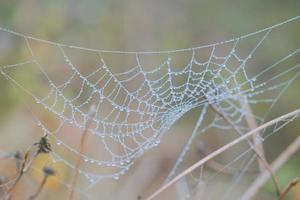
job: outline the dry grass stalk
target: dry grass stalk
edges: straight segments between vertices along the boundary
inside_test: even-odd
[[[81,164],[82,160],[82,156],[84,153],[85,149],[85,145],[84,145],[87,138],[88,127],[90,126],[90,122],[88,122],[87,126],[83,132],[80,140],[79,153],[79,154],[76,161],[74,169],[75,169],[75,174],[72,180],[71,186],[70,189],[70,194],[69,199],[72,200],[74,197],[74,188],[75,188],[79,173],[79,168]]]
[[[12,184],[7,190],[8,199],[10,199],[11,195],[19,182],[23,176],[30,168],[35,158],[41,153],[47,153],[51,152],[51,145],[48,143],[47,136],[46,134],[45,136],[41,137],[40,141],[35,143],[32,145],[25,151],[24,158],[22,158],[22,155],[16,154],[15,155],[17,170],[18,170],[16,178],[12,179],[14,180]],[[31,150],[36,146],[37,146],[37,150],[31,153]]]
[[[28,160],[29,156],[29,153],[31,148],[29,148],[25,153],[24,158],[19,170],[14,182],[13,183],[7,190],[8,197],[9,196],[11,196],[11,192],[12,194],[14,190],[18,183],[21,179],[22,177],[26,172],[26,170],[28,163],[27,163],[29,159]],[[37,154],[36,154],[32,156],[32,158],[36,157]]]
[[[242,108],[245,112],[245,119],[251,131],[252,130],[256,128],[257,128],[257,124],[256,120],[254,116],[251,108],[247,101],[246,97],[241,97],[240,100],[240,104]],[[263,145],[260,140],[260,132],[257,132],[257,134],[253,135],[253,140],[254,146],[262,159],[266,160],[265,153]],[[262,161],[259,157],[257,157],[257,161],[261,172],[264,171],[265,167],[263,162]]]
[[[299,136],[276,158],[274,162],[270,165],[273,171],[277,171],[284,163],[286,163],[289,158],[300,149],[300,136]],[[264,185],[268,180],[270,175],[266,172],[264,172],[260,174],[256,179],[250,186],[243,195],[241,199],[242,200],[249,200],[253,198]]]
[[[291,189],[299,183],[300,183],[300,177],[298,177],[296,178],[289,183],[288,184],[282,191],[280,195],[277,200],[282,200]]]
[[[269,164],[261,155],[253,144],[247,139],[246,142],[248,142],[248,143],[255,153],[258,159],[263,166],[267,169],[270,174],[275,188],[278,196],[279,196],[280,192],[280,188],[279,183],[274,173]],[[229,123],[231,127],[235,130],[237,134],[241,136],[243,134],[229,118],[215,106],[213,105],[211,105],[211,108],[218,114],[228,123]],[[256,133],[251,136],[253,137],[258,135],[256,134],[260,132],[256,132]]]
[[[207,162],[205,166],[220,173],[232,175],[237,172],[237,169],[231,169],[221,163],[217,161],[212,159]],[[199,152],[200,153],[204,155],[204,157],[209,155],[211,151],[208,151],[205,147],[201,147],[204,145],[198,145],[197,149]],[[250,173],[256,173],[260,172],[256,170],[253,170],[249,171],[246,172]],[[242,171],[241,169],[240,171]]]
[[[74,197],[74,193],[76,184],[79,174],[79,168],[82,162],[82,155],[84,154],[85,150],[85,143],[87,139],[89,129],[93,121],[92,119],[95,114],[96,109],[94,105],[93,104],[90,108],[89,114],[89,118],[87,121],[85,128],[82,133],[80,140],[79,149],[79,154],[78,154],[74,169],[75,169],[75,175],[74,175],[71,183],[70,190],[69,200],[72,200]]]
[[[257,128],[253,130],[252,130],[236,139],[220,148],[213,152],[209,155],[199,161],[191,166],[175,177],[170,181],[166,184],[162,186],[156,191],[146,199],[148,200],[152,200],[153,199],[166,190],[182,178],[196,169],[201,166],[209,160],[219,155],[230,148],[243,141],[248,139],[250,137],[257,133],[257,132],[262,130],[283,120],[300,114],[300,109],[298,109],[291,112],[274,119],[270,121],[265,123]]]
[[[29,200],[33,200],[37,198],[41,192],[46,183],[49,176],[53,176],[55,173],[55,172],[51,167],[45,166],[43,169],[44,175],[43,179],[41,183],[38,188],[38,189],[33,195],[29,197]]]

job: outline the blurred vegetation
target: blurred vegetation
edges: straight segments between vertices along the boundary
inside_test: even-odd
[[[300,0],[267,0],[263,1],[255,0],[250,1],[240,0],[219,1],[211,0],[166,0],[162,1],[118,0],[87,1],[69,0],[27,0],[21,1],[15,0],[5,1],[0,1],[0,26],[22,33],[47,40],[91,48],[111,50],[165,50],[198,46],[239,36],[277,23],[300,14]],[[23,110],[23,95],[5,79],[0,75],[0,145],[9,146],[11,151],[20,147],[10,147],[11,139],[9,134],[13,131],[21,131],[23,126],[17,124],[24,115],[14,114]],[[300,125],[297,123],[284,129],[283,133],[275,136],[265,142],[266,150],[269,161],[273,160],[295,137],[299,135]],[[260,57],[257,66],[268,60],[272,60],[272,56],[280,53],[287,53],[289,49],[300,46],[300,26],[293,29],[288,35],[283,35],[283,40],[269,45],[268,49],[270,58]],[[300,107],[300,80],[297,80],[290,88],[281,101],[277,105],[272,115],[276,116],[281,113],[286,113],[291,110]],[[0,39],[0,65],[7,62],[17,60],[23,57],[24,52],[16,41],[4,41]],[[300,161],[298,152],[278,173],[281,185],[283,186],[294,177],[300,175]],[[180,126],[185,127],[194,122],[195,114],[192,114],[180,121]],[[296,187],[293,194],[289,194],[290,199],[300,198],[300,187]],[[35,73],[19,74],[22,80],[34,78]],[[269,183],[263,192],[273,193],[272,185]],[[8,123],[12,118],[16,118],[16,123]],[[13,134],[19,136],[22,132]],[[27,136],[22,135],[19,140]],[[17,144],[23,143],[20,140]]]

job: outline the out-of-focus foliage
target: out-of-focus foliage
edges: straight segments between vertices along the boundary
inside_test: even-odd
[[[27,0],[21,1],[13,0],[7,1],[0,1],[0,26],[14,30],[18,32],[53,41],[74,45],[100,49],[115,50],[161,50],[192,47],[232,38],[241,35],[269,26],[294,16],[299,15],[300,1],[296,0],[276,1],[267,0],[263,1],[255,0],[233,0],[227,1],[217,0],[167,0],[163,1],[117,0],[88,1],[66,0]],[[38,135],[30,127],[32,122],[26,119],[24,108],[29,105],[24,106],[24,96],[0,75],[0,149],[12,151],[28,144]],[[266,151],[270,161],[299,134],[299,123],[285,129],[285,133],[273,137],[271,141],[266,141]],[[284,52],[291,47],[300,47],[300,27],[295,27],[294,31],[281,37],[289,39],[269,45],[269,52],[268,57],[260,56],[257,62],[257,67],[269,60],[278,52]],[[273,114],[280,113],[285,113],[300,106],[300,80],[297,80],[291,87]],[[0,39],[0,65],[2,59],[13,61],[16,58],[23,58],[24,50],[15,40],[5,41]],[[282,186],[300,173],[299,153],[278,172]],[[195,115],[191,113],[179,123],[178,133],[173,133],[174,137],[170,142],[177,143],[184,140],[186,131],[181,131],[194,122]],[[300,190],[297,186],[290,195],[290,199],[300,198]],[[27,74],[19,74],[20,78],[31,80],[34,75],[34,71]],[[272,187],[269,183],[262,193],[273,193]],[[55,182],[51,182],[47,187],[55,190]],[[68,174],[62,168],[64,174],[60,177],[64,179]],[[38,167],[43,161],[39,161],[34,165]],[[160,158],[155,158],[153,162],[159,162]],[[166,154],[168,148],[163,148]],[[47,58],[47,51],[43,54]],[[155,151],[154,155],[161,155]],[[8,52],[13,52],[8,55],[4,54]],[[175,154],[170,160],[176,158]],[[33,88],[39,86],[33,84]],[[38,175],[32,175],[38,179]],[[32,131],[31,135],[27,134]]]

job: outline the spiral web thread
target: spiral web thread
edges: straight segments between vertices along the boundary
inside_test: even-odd
[[[98,50],[65,45],[31,37],[2,28],[0,28],[0,33],[9,35],[19,39],[26,45],[27,60],[17,63],[0,66],[0,72],[6,79],[31,96],[35,103],[48,112],[53,114],[58,122],[57,126],[52,130],[41,120],[37,118],[37,124],[57,145],[51,154],[54,162],[61,162],[71,169],[75,168],[74,162],[60,153],[62,149],[72,155],[78,156],[80,152],[59,134],[66,127],[74,127],[81,133],[85,132],[100,144],[101,153],[106,156],[99,157],[85,153],[81,155],[85,163],[93,167],[91,170],[81,167],[78,171],[92,186],[101,180],[109,178],[117,179],[128,170],[135,160],[141,156],[146,151],[158,145],[161,138],[173,124],[185,114],[195,108],[201,109],[198,120],[193,131],[166,180],[170,180],[177,172],[189,149],[196,137],[212,128],[223,130],[232,130],[216,112],[210,123],[203,124],[210,105],[216,105],[221,112],[226,114],[241,132],[245,133],[250,129],[243,123],[246,113],[238,102],[243,97],[250,106],[259,104],[268,105],[270,110],[290,84],[300,76],[300,65],[299,60],[291,64],[286,64],[287,61],[299,58],[300,48],[294,50],[271,64],[255,70],[248,64],[253,58],[257,50],[262,46],[273,30],[281,28],[289,22],[299,23],[300,15],[286,21],[259,31],[226,41],[198,47],[171,51],[147,52],[130,52]],[[35,51],[36,45],[43,45],[54,50],[64,62],[62,68],[68,72],[63,75],[63,79],[52,77],[50,70],[39,61],[38,52]],[[26,70],[34,67],[47,90],[47,95],[28,88],[14,74],[21,70]],[[71,55],[71,51],[79,52],[96,57],[97,63],[89,73],[83,73],[77,65]],[[110,66],[107,60],[106,55],[116,56],[121,55],[129,57],[134,60],[132,67],[122,71],[114,72],[115,66]],[[144,67],[143,60],[153,57],[163,60],[159,65]],[[240,43],[252,41],[252,45],[244,56],[239,54]],[[175,62],[177,55],[183,55],[189,58],[186,63],[176,67]],[[275,132],[294,119],[290,119],[282,125],[277,124],[271,132]],[[265,116],[253,115],[259,124],[265,120]],[[225,55],[219,55],[219,49],[228,48]],[[204,52],[209,52],[205,59],[197,59]],[[238,184],[238,178],[244,174],[242,172],[231,185]],[[245,170],[255,159],[251,159],[245,165]],[[275,70],[276,74],[271,77],[267,74]],[[271,94],[274,96],[266,98],[263,94]],[[197,178],[197,187],[202,182]],[[251,150],[250,146],[245,155]]]

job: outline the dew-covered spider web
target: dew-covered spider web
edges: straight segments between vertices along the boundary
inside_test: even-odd
[[[274,43],[286,39],[288,33],[299,27],[300,16],[252,33],[229,40],[192,48],[164,51],[135,52],[100,50],[67,45],[36,38],[0,28],[0,37],[18,44],[18,49],[23,49],[18,58],[12,61],[9,57],[18,50],[10,49],[0,58],[0,75],[30,98],[25,100],[35,116],[36,123],[43,135],[47,135],[52,145],[52,162],[62,163],[69,169],[74,171],[77,157],[81,156],[84,163],[76,170],[87,181],[86,188],[91,188],[101,181],[107,179],[118,179],[129,170],[134,163],[149,150],[159,145],[161,140],[173,136],[167,131],[188,112],[197,110],[197,115],[193,130],[165,179],[165,183],[187,167],[184,163],[190,149],[200,149],[206,144],[199,143],[199,136],[212,132],[220,132],[231,139],[252,130],[246,119],[253,118],[258,126],[267,120],[274,106],[295,81],[299,82],[300,70],[300,43],[292,45],[289,51],[278,51],[278,55],[268,55]],[[231,182],[222,198],[227,199],[241,179],[245,177],[257,162],[250,140],[236,154],[231,153],[224,165],[215,172],[207,167],[203,167],[197,172],[187,176],[186,191],[184,196],[177,194],[184,200],[196,195],[210,184],[223,170],[232,175]],[[263,131],[255,140],[254,145],[260,145],[265,138],[273,134],[295,119],[294,117]],[[79,151],[81,137],[85,138],[84,151]],[[210,174],[205,176],[204,170],[209,170]],[[97,151],[90,151],[91,147]],[[50,120],[46,116],[52,116]]]

